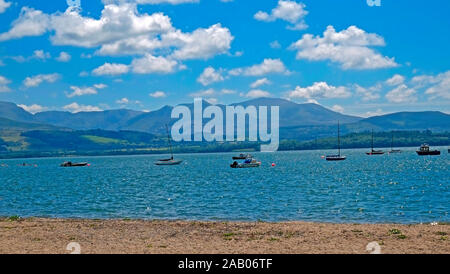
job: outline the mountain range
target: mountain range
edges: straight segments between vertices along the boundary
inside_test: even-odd
[[[367,131],[373,129],[377,131],[404,130],[419,130],[450,131],[450,115],[440,112],[403,112],[367,118],[356,117],[335,112],[317,104],[299,104],[287,100],[274,98],[260,98],[231,105],[252,106],[280,106],[280,136],[285,139],[299,139],[304,140],[324,136],[336,135],[336,125],[338,121],[342,124],[342,133]],[[165,133],[165,124],[173,124],[176,120],[170,119],[173,106],[165,106],[155,111],[145,112],[123,109],[92,112],[85,112],[73,113],[61,111],[49,111],[32,114],[13,103],[7,102],[0,102],[0,129],[20,128],[26,130],[46,129],[51,130],[89,130],[98,129],[112,131],[134,131],[160,135]],[[193,104],[183,104],[193,111]],[[203,104],[204,108],[211,105],[204,100]],[[218,105],[221,109],[225,109],[226,105]]]

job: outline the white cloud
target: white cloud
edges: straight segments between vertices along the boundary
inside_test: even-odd
[[[441,98],[446,99],[450,99],[450,71],[447,71],[447,72],[440,74],[436,77],[437,83],[426,90],[425,94],[432,96],[429,98],[434,99]]]
[[[161,13],[146,14],[138,11],[136,2],[132,3],[124,1],[103,1],[105,5],[98,19],[81,15],[78,9],[68,8],[64,13],[58,12],[50,15],[30,8],[24,8],[18,20],[14,21],[11,28],[8,32],[0,34],[0,41],[29,36],[41,35],[48,31],[52,33],[50,38],[53,45],[75,46],[89,48],[100,48],[96,53],[102,55],[148,55],[155,56],[159,55],[167,59],[181,60],[196,59],[208,59],[220,54],[227,53],[231,47],[231,43],[234,38],[231,34],[229,29],[217,24],[213,25],[208,28],[199,28],[190,33],[184,33],[172,26],[171,18]],[[179,3],[174,0],[170,3]]]
[[[65,52],[61,52],[59,56],[56,59],[57,61],[62,62],[69,62],[71,59],[71,55],[69,53]]]
[[[234,39],[234,38],[228,28],[221,27],[221,24],[217,24],[205,29],[198,29],[191,33],[187,34],[180,31],[171,32],[164,34],[162,40],[164,44],[175,46],[179,48],[173,52],[172,57],[179,60],[198,59],[208,59],[214,56],[228,52],[231,47],[231,43]]]
[[[405,79],[405,77],[401,75],[397,74],[391,78],[387,80],[386,79],[386,84],[390,86],[397,86],[404,83]]]
[[[380,84],[367,88],[363,87],[359,85],[355,84],[355,86],[356,94],[362,97],[362,99],[364,102],[376,100],[380,98],[380,96],[379,92],[381,91],[382,87],[382,85]]]
[[[221,70],[217,71],[212,67],[207,67],[198,78],[197,81],[202,84],[202,85],[207,86],[214,83],[224,81],[224,78],[221,73]]]
[[[263,90],[255,89],[256,90],[252,90],[245,94],[241,94],[242,97],[253,98],[262,98],[271,97],[271,94],[268,92]]]
[[[3,76],[0,75],[0,93],[3,92],[9,92],[12,90],[8,87],[9,86],[7,85],[11,83],[11,81]]]
[[[28,88],[34,87],[38,87],[40,85],[45,82],[49,83],[53,83],[57,81],[60,77],[61,76],[57,73],[52,73],[54,74],[41,74],[29,77],[26,78],[23,82],[24,86]]]
[[[97,84],[91,87],[83,87],[71,86],[70,88],[73,92],[67,95],[68,98],[71,98],[79,96],[89,95],[93,95],[97,94],[99,89],[103,89],[107,88],[107,85],[103,84]]]
[[[157,92],[150,93],[149,96],[155,98],[163,98],[167,97],[166,93],[162,91],[155,91]]]
[[[397,87],[386,94],[386,98],[389,102],[394,103],[409,103],[416,102],[417,100],[416,94],[416,90],[409,88],[404,84],[402,84]]]
[[[160,56],[156,57],[147,53],[144,57],[137,59],[133,60],[131,66],[134,73],[141,74],[150,74],[154,73],[159,74],[168,74],[173,72],[180,68],[177,61],[173,60]]]
[[[305,59],[311,61],[319,61],[328,60],[340,64],[343,69],[357,69],[359,70],[397,67],[398,65],[393,58],[385,57],[378,53],[370,47],[377,46],[385,46],[384,38],[376,34],[367,33],[363,30],[353,26],[339,32],[336,32],[333,26],[328,26],[322,37],[309,34],[305,34],[300,40],[291,45],[290,49],[297,50],[297,59]]]
[[[128,98],[123,98],[121,99],[116,101],[117,104],[125,105],[130,103],[128,102],[130,102]]]
[[[334,105],[331,109],[334,111],[339,113],[343,113],[344,112],[344,108],[342,106],[338,105]]]
[[[369,111],[367,112],[362,116],[367,117],[380,116],[386,114],[382,109],[377,109],[374,111]]]
[[[35,50],[33,53],[32,59],[36,59],[43,60],[50,59],[51,57],[50,53],[46,52],[42,50]]]
[[[78,103],[74,102],[74,103],[64,106],[63,109],[69,111],[73,113],[84,112],[96,112],[101,111],[103,110],[96,106],[86,105],[79,105]]]
[[[12,22],[10,31],[0,34],[0,41],[2,41],[21,38],[27,36],[39,36],[43,34],[49,30],[50,26],[50,17],[46,14],[41,11],[31,8],[27,7],[23,7],[20,13],[19,18]]]
[[[51,38],[54,45],[67,45],[91,48],[117,41],[146,34],[151,35],[157,35],[171,30],[172,26],[170,18],[161,13],[147,14],[139,14],[135,4],[125,3],[118,4],[120,5],[112,4],[105,5],[100,18],[96,19],[88,17],[83,17],[77,10],[69,9],[64,13],[58,13],[51,15],[51,27],[55,34]]]
[[[430,96],[432,100],[440,98],[446,99],[450,99],[450,71],[446,71],[435,76],[431,75],[423,75],[417,76],[412,78],[411,82],[415,88],[426,88],[425,94]]]
[[[7,2],[4,0],[0,0],[0,14],[5,12],[7,8],[8,9],[11,5],[12,4],[11,2]]]
[[[44,107],[40,105],[35,104],[27,106],[28,105],[19,104],[18,106],[25,110],[25,111],[29,112],[33,114],[45,111],[49,108],[45,107]]]
[[[254,82],[249,86],[254,89],[264,85],[270,85],[271,83],[271,81],[266,78],[261,78],[263,79],[259,79]]]
[[[304,17],[309,13],[305,10],[306,6],[302,3],[298,3],[294,1],[287,1],[279,0],[277,7],[272,10],[270,14],[262,11],[258,11],[254,16],[256,20],[268,22],[272,22],[278,19],[286,21],[292,24],[291,26],[288,26],[288,29],[297,30],[302,30],[308,27],[305,22]]]
[[[128,73],[130,69],[128,65],[121,64],[117,64],[105,63],[105,64],[97,68],[92,71],[93,74],[98,76],[107,75],[114,76]]]
[[[260,64],[258,64],[250,67],[233,69],[229,71],[229,74],[235,76],[241,75],[250,76],[260,76],[274,73],[283,74],[288,74],[289,72],[282,61],[279,59],[266,59]]]
[[[274,49],[278,49],[281,48],[281,44],[276,40],[270,43],[270,47]]]
[[[288,97],[292,99],[294,98],[317,99],[340,98],[347,98],[351,96],[351,94],[346,87],[341,86],[337,87],[328,85],[326,82],[315,82],[312,86],[306,87],[302,87],[298,86],[292,91],[288,92]]]

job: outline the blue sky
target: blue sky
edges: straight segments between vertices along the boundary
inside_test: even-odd
[[[448,17],[450,1],[381,0],[381,6],[370,7],[365,0],[317,0],[289,1],[267,0],[256,1],[242,0],[131,0],[125,1],[103,0],[80,0],[80,7],[69,7],[66,0],[44,1],[24,1],[0,0],[0,100],[15,102],[31,112],[54,110],[80,111],[125,108],[144,110],[154,110],[164,105],[191,102],[197,95],[212,102],[227,104],[264,96],[285,98],[299,103],[314,102],[343,113],[365,116],[401,111],[438,110],[450,113],[450,21]]]

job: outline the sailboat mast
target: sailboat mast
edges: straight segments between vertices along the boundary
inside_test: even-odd
[[[338,151],[339,151],[338,155],[341,156],[341,152],[340,139],[340,123],[338,120]]]
[[[168,139],[169,147],[171,155],[171,159],[173,160],[173,158],[174,160],[172,147],[171,140],[169,132],[168,126],[166,123],[166,128]]]
[[[393,150],[394,138],[394,134],[392,131],[392,135],[391,148],[391,152]]]
[[[374,132],[372,128],[372,138],[371,147],[373,153],[374,150]]]

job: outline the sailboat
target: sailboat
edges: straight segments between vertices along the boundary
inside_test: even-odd
[[[391,149],[391,152],[390,150],[389,154],[400,153],[403,151],[397,149],[393,149],[394,139],[394,133],[392,133]]]
[[[341,161],[346,160],[346,156],[341,156],[340,136],[340,124],[338,121],[338,155],[334,155],[326,156],[326,160],[329,161]]]
[[[374,132],[372,128],[372,139],[371,148],[371,152],[368,152],[365,154],[370,155],[381,155],[385,154],[385,152],[380,150],[374,150]]]
[[[171,158],[167,159],[162,159],[155,162],[155,165],[162,166],[170,166],[182,164],[183,160],[175,160],[174,158],[172,146],[171,139],[169,132],[168,125],[166,125],[167,134],[168,138],[169,148],[170,148]]]

